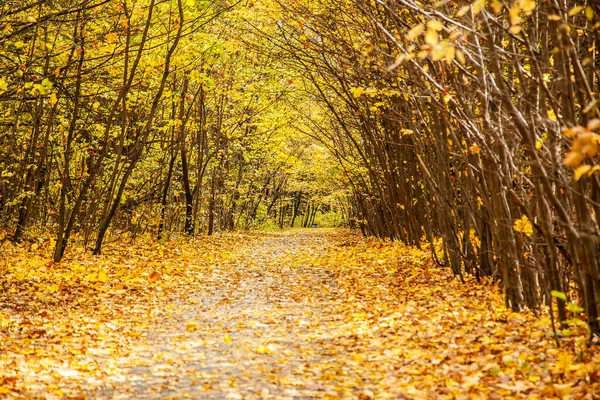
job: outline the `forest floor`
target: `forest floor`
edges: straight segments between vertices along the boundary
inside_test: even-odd
[[[583,336],[566,337],[555,345],[549,318],[527,312],[516,314],[506,310],[497,285],[470,280],[463,285],[446,269],[431,265],[429,254],[397,244],[362,238],[344,231],[315,229],[270,233],[230,234],[161,243],[139,241],[129,246],[125,240],[108,245],[102,257],[72,251],[66,261],[55,265],[49,257],[51,242],[26,250],[6,242],[0,250],[0,398],[84,398],[329,399],[495,399],[518,398],[598,399],[600,395],[600,355],[585,348]]]

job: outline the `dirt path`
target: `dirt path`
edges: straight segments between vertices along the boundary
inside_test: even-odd
[[[102,396],[121,398],[154,396],[158,397],[231,398],[284,398],[339,397],[336,385],[345,386],[344,392],[350,391],[362,381],[359,363],[346,364],[346,358],[352,356],[345,347],[334,345],[344,318],[339,312],[342,299],[335,295],[340,289],[330,271],[317,265],[320,258],[334,256],[336,244],[331,236],[323,232],[266,235],[247,245],[236,248],[223,268],[215,267],[198,279],[210,290],[191,293],[187,299],[173,307],[169,305],[153,319],[150,334],[134,351],[140,366],[131,369],[122,377],[110,380],[115,389],[101,392]]]
[[[269,399],[424,399],[582,398],[598,389],[600,356],[583,352],[579,361],[575,357],[576,339],[565,341],[559,350],[553,345],[547,318],[535,319],[530,313],[514,314],[504,310],[498,288],[474,283],[460,284],[447,270],[429,266],[428,254],[396,244],[363,239],[342,231],[318,229],[273,234],[229,235],[195,242],[149,243],[132,247],[114,247],[99,259],[83,254],[57,266],[42,255],[24,261],[17,250],[9,254],[3,273],[0,321],[0,398],[81,398],[122,399],[130,398]]]

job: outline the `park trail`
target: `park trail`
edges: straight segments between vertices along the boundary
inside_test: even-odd
[[[3,268],[0,326],[0,398],[155,399],[414,399],[597,398],[599,355],[583,352],[578,357],[576,338],[567,340],[558,349],[554,343],[548,318],[506,311],[498,287],[490,282],[460,284],[446,269],[430,263],[427,251],[360,237],[345,230],[309,229],[272,233],[226,234],[210,238],[130,245],[115,241],[100,258],[81,253],[59,265],[52,263],[42,249],[27,260],[16,259],[23,250],[4,248],[8,262]]]

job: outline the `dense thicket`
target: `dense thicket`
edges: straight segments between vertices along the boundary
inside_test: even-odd
[[[180,231],[190,234],[265,225],[268,221],[280,227],[313,223],[317,209],[332,210],[343,193],[323,186],[328,174],[336,174],[334,166],[323,168],[327,155],[323,148],[292,130],[294,118],[285,100],[294,83],[266,44],[256,47],[261,38],[245,33],[245,40],[254,43],[255,49],[246,48],[240,40],[240,25],[247,13],[262,13],[249,4],[194,0],[125,0],[37,1],[29,0],[0,2],[0,226],[16,241],[49,231],[55,235],[55,261],[61,260],[73,233],[98,254],[109,228],[135,235],[148,231],[160,236],[165,232]]]
[[[443,238],[443,254],[433,256],[462,278],[464,272],[500,279],[505,289],[507,306],[516,310],[550,303],[552,291],[572,293],[584,304],[592,333],[600,334],[600,177],[596,171],[600,124],[598,102],[600,64],[597,55],[600,15],[597,1],[534,0],[455,2],[357,0],[280,4],[287,12],[280,25],[280,34],[274,38],[312,82],[315,95],[328,110],[336,128],[320,130],[343,163],[351,159],[356,166],[348,169],[354,195],[353,204],[359,226],[364,232],[421,246],[423,239]],[[568,317],[564,299],[558,298],[558,314],[563,322]]]

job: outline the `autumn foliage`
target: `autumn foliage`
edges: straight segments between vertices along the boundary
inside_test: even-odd
[[[600,64],[599,60],[600,6],[596,1],[564,0],[459,1],[371,0],[86,0],[70,1],[0,0],[0,294],[6,307],[0,315],[5,370],[0,387],[10,396],[74,395],[85,381],[87,393],[103,396],[120,390],[125,374],[173,376],[173,366],[187,366],[195,377],[183,383],[222,396],[254,395],[368,397],[497,397],[575,398],[598,395],[597,359],[591,353],[600,339]],[[208,345],[205,357],[215,359],[212,371],[197,369],[205,361],[172,343],[158,351],[160,335],[181,337],[187,349]],[[360,239],[345,231],[267,235],[243,232],[345,226],[369,239]],[[244,309],[234,298],[276,308],[235,323],[233,315]],[[175,395],[176,383],[153,384],[156,395]],[[238,361],[259,375],[242,376],[227,368]],[[192,305],[199,304],[221,326],[208,326]],[[307,355],[291,344],[295,337],[307,341]],[[255,343],[249,334],[234,334],[244,328],[265,339]],[[265,393],[249,383],[260,375]],[[324,309],[309,308],[310,301],[323,301]],[[192,359],[184,361],[172,355],[181,350]],[[278,340],[266,338],[271,323]],[[148,389],[132,385],[130,394]]]
[[[298,118],[289,100],[302,84],[273,52],[273,45],[248,29],[249,17],[269,18],[265,11],[248,4],[231,4],[219,1],[109,1],[85,0],[60,4],[30,1],[0,4],[0,224],[14,242],[40,236],[52,240],[55,261],[59,262],[65,255],[74,235],[81,235],[86,245],[99,255],[107,235],[129,233],[135,236],[148,231],[159,237],[182,231],[190,235],[238,229],[311,225],[325,214],[329,225],[341,224],[347,211],[347,191],[343,174],[322,145],[293,128]]]
[[[188,239],[159,244],[140,240],[133,247],[122,242],[107,245],[102,256],[74,254],[56,265],[43,246],[25,256],[24,247],[2,247],[6,256],[0,265],[3,309],[0,315],[0,394],[11,397],[108,398],[115,396],[146,398],[267,398],[290,397],[338,399],[351,398],[468,398],[473,399],[540,398],[584,398],[600,391],[600,357],[585,348],[586,330],[582,326],[556,348],[549,317],[509,311],[504,307],[502,294],[490,280],[479,283],[472,277],[462,284],[449,270],[430,264],[429,252],[356,236],[345,231],[302,231],[273,234],[229,234],[192,241]]]
[[[365,1],[280,2],[286,13],[273,40],[287,51],[295,66],[303,69],[322,107],[331,113],[329,123],[314,128],[346,169],[353,193],[354,226],[366,233],[419,246],[443,238],[441,252],[431,254],[439,264],[449,266],[462,280],[466,275],[487,276],[504,282],[506,305],[514,310],[552,305],[564,326],[570,317],[566,304],[572,300],[584,308],[592,335],[600,336],[600,242],[598,153],[600,114],[598,106],[599,68],[597,53],[600,14],[597,2],[516,0],[512,1]]]

